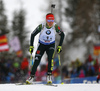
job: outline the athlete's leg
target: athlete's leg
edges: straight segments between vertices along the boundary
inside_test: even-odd
[[[53,67],[54,63],[53,65],[53,60],[55,52],[55,44],[51,44],[53,45],[50,45],[49,49],[46,51],[48,58],[48,72],[51,72],[52,74]]]
[[[35,55],[35,59],[34,63],[32,67],[30,76],[26,81],[27,84],[31,84],[34,80],[35,73],[40,62],[41,58],[42,57],[45,50],[45,46],[41,44],[37,46],[39,47],[38,48]]]
[[[53,44],[49,46],[48,49],[47,51],[46,49],[46,51],[48,58],[48,66],[47,79],[47,84],[52,84],[52,72],[54,63],[53,65],[54,52],[56,51],[54,51],[55,47],[55,44]]]
[[[31,75],[35,75],[35,73],[40,62],[41,58],[43,55],[45,50],[45,46],[41,44],[38,46],[38,48],[35,55],[35,60],[33,66],[32,65]]]

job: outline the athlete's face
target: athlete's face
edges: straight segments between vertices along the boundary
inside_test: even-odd
[[[50,19],[48,20],[46,20],[48,26],[51,27],[53,26],[54,20]]]

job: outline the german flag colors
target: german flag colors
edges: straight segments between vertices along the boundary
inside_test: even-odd
[[[96,44],[98,45],[94,45],[94,55],[97,56],[100,54],[100,44]]]
[[[4,51],[8,51],[9,49],[9,48],[6,35],[2,35],[1,37],[0,35],[0,52]]]

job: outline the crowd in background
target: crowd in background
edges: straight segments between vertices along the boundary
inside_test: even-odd
[[[24,77],[26,74],[27,76],[28,68],[29,63],[27,58],[23,58],[22,62],[19,58],[12,58],[8,57],[10,58],[1,57],[0,60],[0,83],[5,83],[9,82],[7,83],[12,82],[17,82],[21,80],[23,76]]]
[[[98,62],[98,59],[93,59],[91,55],[89,55],[89,56],[84,62],[83,64],[78,58],[74,61],[71,62],[69,66],[70,67],[67,67],[68,68],[70,68],[70,70],[65,69],[67,68],[65,67],[64,69],[63,67],[63,72],[64,74],[66,70],[69,71],[66,73],[68,74],[65,74],[65,78],[69,77],[72,78],[79,77],[80,78],[92,76],[96,76],[98,73],[99,68],[100,66]]]
[[[30,68],[32,67],[29,67],[29,60],[27,58],[23,58],[21,62],[18,58],[8,58],[6,60],[3,56],[1,59],[0,57],[0,83],[11,82],[19,82],[23,80],[25,81],[25,79],[27,79],[30,74]],[[99,66],[100,66],[98,62],[98,59],[93,59],[90,54],[89,56],[84,62],[83,64],[78,58],[74,61],[73,60],[70,64],[66,66],[67,65],[62,66],[62,75],[63,79],[71,78],[75,78],[77,77],[81,78],[91,76],[96,76],[98,73]],[[37,70],[35,78],[36,81],[46,81],[46,77],[48,66],[48,64],[42,64],[41,63],[40,68],[41,69]],[[58,82],[59,82],[59,81],[61,78],[61,76],[59,68],[59,62],[57,58],[55,58],[54,61],[53,79],[53,81]]]
[[[89,55],[84,62],[81,62],[78,58],[74,61],[73,61],[68,65],[63,65],[62,68],[62,74],[60,74],[60,69],[59,62],[57,58],[55,60],[54,58],[54,63],[53,78],[54,82],[58,82],[58,84],[61,79],[61,75],[63,79],[74,78],[82,78],[86,77],[97,76],[98,75],[98,71],[100,66],[98,62],[98,59],[93,59],[91,55]],[[46,77],[47,65],[42,65],[41,68],[40,72],[37,71],[36,77],[39,77],[35,80],[39,81],[40,80],[45,81],[46,79]]]

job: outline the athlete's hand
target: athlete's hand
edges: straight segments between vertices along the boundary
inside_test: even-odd
[[[62,49],[62,46],[57,46],[57,53],[61,53]]]
[[[30,46],[29,49],[30,54],[34,53],[33,52],[34,46]]]

